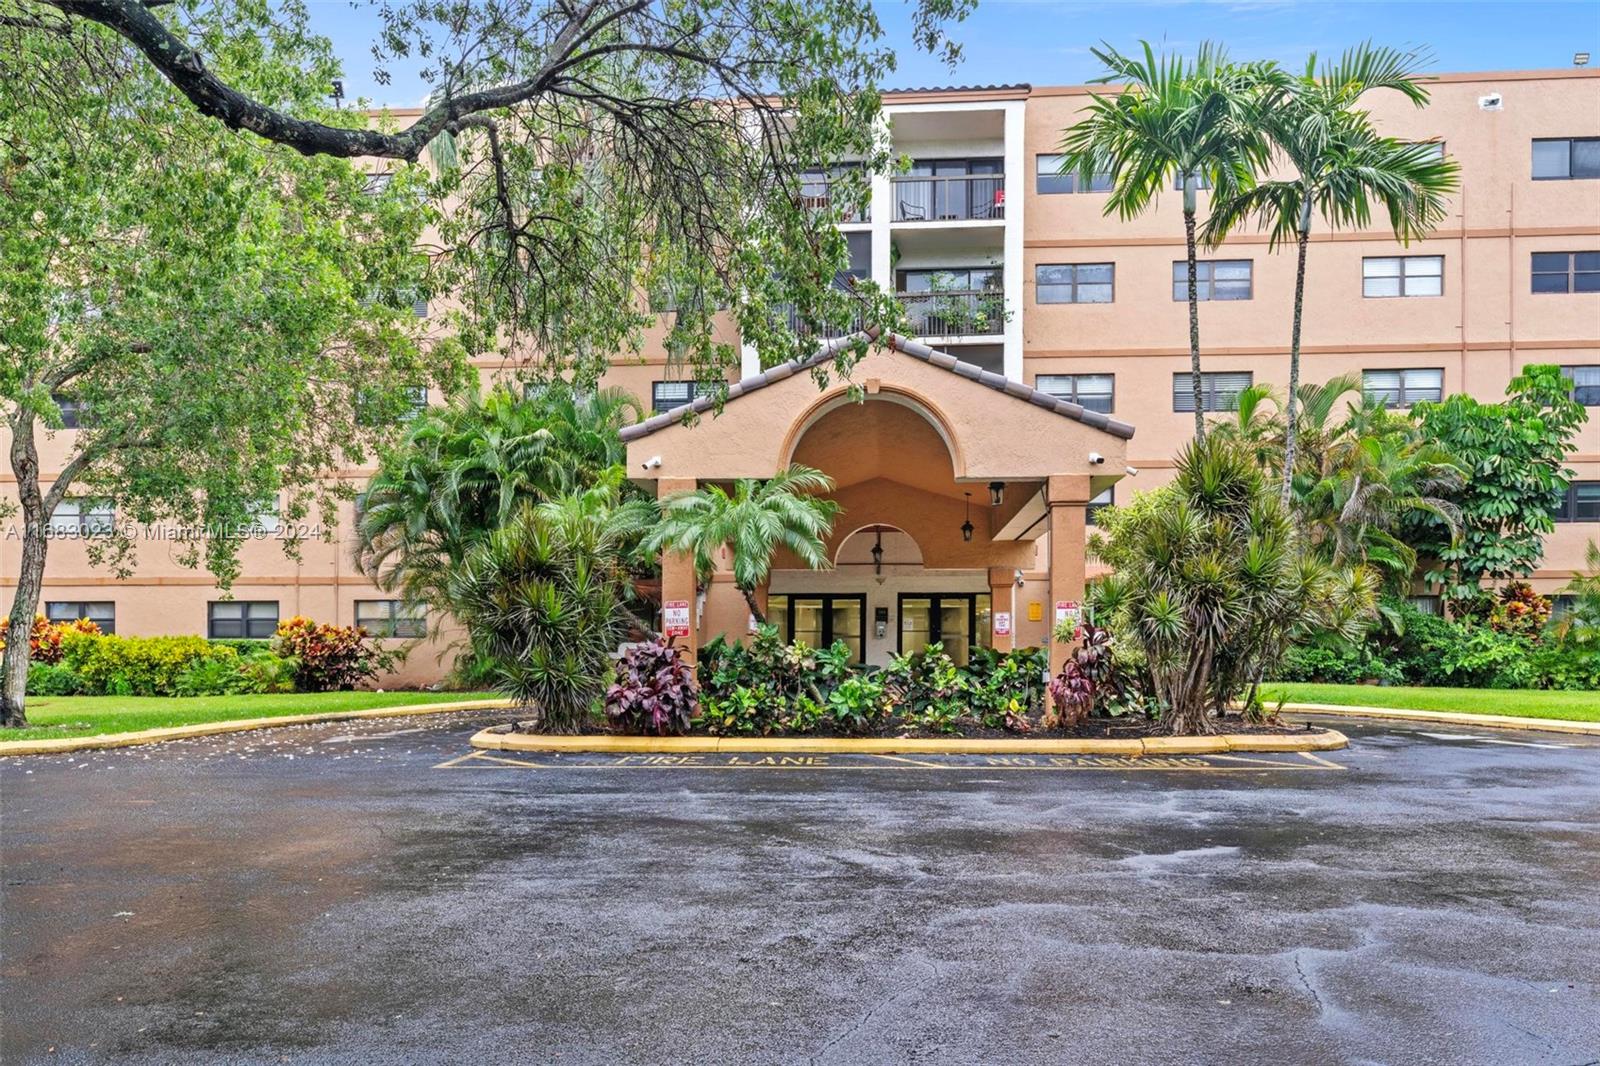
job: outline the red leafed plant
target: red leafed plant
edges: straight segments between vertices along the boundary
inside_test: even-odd
[[[1093,710],[1098,697],[1115,695],[1118,685],[1109,630],[1086,623],[1077,633],[1081,644],[1064,663],[1060,672],[1050,680],[1047,688],[1052,706],[1043,719],[1046,727],[1072,728],[1082,723]]]
[[[698,708],[698,694],[691,667],[669,640],[658,638],[626,647],[617,660],[615,682],[608,688],[605,698],[606,713],[612,728],[621,733],[666,735],[686,733]]]
[[[74,632],[98,635],[102,632],[97,624],[87,619],[79,619],[71,622],[51,623],[42,615],[36,615],[30,633],[30,661],[45,664],[58,664],[63,656],[62,641],[65,634]],[[0,650],[4,650],[9,632],[10,624],[8,619],[0,619]]]
[[[1526,581],[1511,581],[1501,588],[1489,617],[1490,626],[1499,632],[1526,637],[1537,642],[1550,619],[1552,607],[1550,598],[1539,594]]]
[[[316,692],[353,689],[360,682],[372,679],[392,665],[394,656],[381,650],[369,640],[367,632],[363,628],[317,623],[304,616],[296,616],[280,623],[276,631],[277,652],[297,661],[296,686],[299,690]]]

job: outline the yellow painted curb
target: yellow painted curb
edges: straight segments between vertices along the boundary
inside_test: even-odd
[[[1380,718],[1405,721],[1426,722],[1443,725],[1476,726],[1494,729],[1511,729],[1558,732],[1600,736],[1600,722],[1592,722],[1499,715],[1488,715],[1357,706],[1330,705],[1306,703],[1283,704],[1282,711],[1290,713],[1345,716],[1359,718]]]
[[[165,741],[313,723],[384,718],[457,711],[511,707],[511,700],[487,699],[397,706],[346,711],[290,715],[252,719],[230,720],[75,738],[61,738],[0,742],[0,756],[61,754],[79,751],[118,748]]]
[[[751,752],[807,754],[1092,754],[1136,756],[1261,751],[1283,752],[1332,750],[1349,745],[1344,735],[1332,730],[1295,735],[1233,735],[1188,738],[1110,739],[1018,738],[1014,739],[918,738],[740,737],[686,736],[542,735],[498,732],[488,729],[476,733],[469,742],[474,748],[503,751],[620,754],[645,753],[718,753]]]

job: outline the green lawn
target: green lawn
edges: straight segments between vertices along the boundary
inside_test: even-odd
[[[153,697],[29,697],[25,708],[31,727],[20,730],[0,730],[0,742],[87,736],[228,720],[261,718],[491,698],[491,693],[394,691],[390,692],[351,691],[344,692],[175,698]]]
[[[1536,717],[1582,721],[1600,721],[1600,692],[1586,691],[1504,690],[1294,683],[1273,683],[1262,686],[1262,699],[1269,707],[1281,699],[1291,703],[1295,702],[1478,714]]]

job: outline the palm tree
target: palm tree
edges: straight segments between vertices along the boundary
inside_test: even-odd
[[[1387,212],[1394,236],[1403,243],[1426,236],[1446,214],[1445,198],[1458,188],[1459,167],[1431,143],[1414,144],[1379,135],[1359,103],[1366,93],[1382,89],[1399,92],[1419,108],[1425,106],[1430,96],[1416,78],[1424,56],[1365,44],[1346,50],[1338,62],[1319,65],[1313,52],[1301,74],[1284,82],[1258,116],[1277,155],[1287,162],[1290,172],[1285,178],[1259,181],[1218,194],[1205,228],[1203,242],[1214,248],[1243,220],[1253,216],[1270,235],[1270,249],[1293,240],[1297,247],[1297,268],[1292,325],[1284,476],[1280,491],[1285,503],[1290,499],[1297,446],[1296,405],[1299,381],[1302,316],[1308,242],[1314,218],[1319,213],[1330,229],[1367,227],[1374,202]]]
[[[1098,81],[1123,83],[1120,93],[1090,96],[1085,118],[1063,133],[1061,173],[1076,173],[1082,183],[1109,172],[1112,188],[1104,213],[1131,219],[1152,208],[1162,190],[1175,182],[1181,184],[1186,243],[1191,364],[1197,441],[1205,437],[1196,268],[1197,189],[1208,184],[1216,197],[1231,198],[1250,187],[1257,172],[1265,168],[1269,149],[1254,117],[1262,105],[1262,92],[1274,83],[1271,64],[1234,65],[1221,48],[1204,42],[1192,63],[1176,56],[1157,58],[1149,44],[1143,41],[1144,60],[1126,57],[1108,45],[1091,50],[1109,72]]]
[[[840,509],[837,502],[814,495],[833,489],[832,479],[815,469],[796,463],[767,480],[739,479],[730,495],[717,485],[673,495],[661,502],[661,522],[645,540],[645,550],[655,552],[665,550],[691,555],[699,581],[708,581],[714,569],[716,553],[725,548],[731,553],[735,583],[759,624],[766,621],[754,591],[767,580],[774,554],[780,548],[787,548],[812,570],[828,567],[825,540]]]

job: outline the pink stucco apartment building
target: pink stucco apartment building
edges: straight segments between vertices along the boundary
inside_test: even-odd
[[[767,464],[811,460],[863,501],[834,534],[835,570],[816,574],[779,564],[766,595],[769,611],[792,636],[844,639],[874,663],[908,642],[942,640],[949,646],[1042,644],[1055,608],[1082,595],[1084,521],[1096,506],[1163,483],[1191,429],[1180,196],[1132,222],[1105,216],[1105,190],[1057,175],[1055,147],[1094,87],[1013,85],[889,92],[884,113],[896,151],[914,161],[909,173],[873,176],[871,210],[846,225],[854,271],[903,293],[911,329],[866,369],[868,403],[850,406],[816,393],[816,384],[762,372],[760,352],[745,348],[741,388],[723,417],[688,427],[659,418],[629,434],[630,471],[664,490],[765,469],[738,456],[760,453]],[[1381,129],[1404,139],[1436,143],[1462,165],[1461,191],[1431,239],[1400,247],[1386,230],[1316,234],[1310,248],[1303,377],[1316,382],[1350,371],[1397,406],[1462,390],[1497,399],[1520,366],[1536,362],[1568,366],[1579,399],[1600,408],[1600,71],[1574,69],[1437,75],[1426,109],[1375,94],[1369,101]],[[43,600],[52,617],[92,616],[119,632],[260,635],[297,612],[407,638],[420,627],[352,566],[348,507],[330,541],[306,544],[299,562],[285,558],[270,529],[244,546],[244,572],[226,599],[207,575],[179,566],[175,545],[143,541],[136,575],[120,580],[90,567],[82,541],[52,545]],[[1248,229],[1204,260],[1201,318],[1208,404],[1221,410],[1243,385],[1286,381],[1294,258]],[[1582,566],[1585,544],[1600,537],[1600,419],[1583,428],[1569,461],[1577,477],[1532,583],[1554,593]],[[606,376],[660,413],[694,400],[694,386],[666,364],[661,329]],[[745,610],[726,581],[702,590],[669,569],[665,598],[691,601],[695,634],[743,630]],[[414,651],[401,680],[423,681],[443,673],[442,643]],[[0,586],[15,582],[18,542],[0,537]],[[58,521],[88,526],[107,517],[77,502]],[[60,464],[68,428],[42,449],[47,476]],[[809,174],[808,195],[826,197],[828,173]],[[486,378],[505,369],[499,358],[481,367]],[[742,409],[762,413],[716,426]]]

